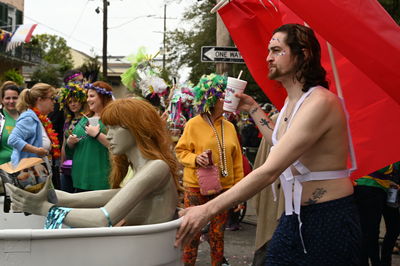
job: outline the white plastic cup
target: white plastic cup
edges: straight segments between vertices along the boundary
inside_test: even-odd
[[[225,91],[225,96],[224,101],[223,110],[229,112],[235,112],[237,109],[238,104],[240,100],[241,99],[237,97],[236,98],[235,93],[243,92],[247,84],[247,81],[231,77],[228,77],[227,83],[227,87]]]
[[[93,126],[97,126],[99,123],[99,117],[88,117],[89,125]]]

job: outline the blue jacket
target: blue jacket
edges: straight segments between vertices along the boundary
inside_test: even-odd
[[[32,145],[36,147],[42,147],[42,134],[41,123],[39,119],[35,113],[30,109],[22,113],[17,120],[15,128],[12,131],[8,139],[8,145],[14,148],[11,157],[11,161],[13,166],[17,166],[19,162],[22,158],[37,157],[39,155],[32,153],[22,151],[26,144]]]

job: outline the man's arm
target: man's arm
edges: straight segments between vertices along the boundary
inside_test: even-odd
[[[269,144],[272,145],[272,135],[274,128],[275,124],[274,123],[265,113],[260,106],[256,103],[249,111],[249,113],[255,122],[258,128]]]
[[[320,94],[314,93],[307,100],[297,114],[296,119],[291,126],[271,151],[265,163],[261,166],[252,172],[229,190],[203,205],[202,205],[183,210],[184,218],[182,224],[177,234],[176,246],[182,242],[186,242],[206,224],[210,218],[214,216],[223,210],[248,199],[265,187],[275,181],[281,173],[297,160],[329,129],[330,125],[329,119],[330,113],[335,111],[332,101]]]
[[[238,110],[248,112],[255,122],[258,128],[268,143],[268,144],[272,145],[272,135],[274,127],[274,123],[268,118],[263,110],[251,96],[242,93],[238,93],[234,95],[239,98],[240,98],[240,101],[238,106]]]
[[[231,203],[241,202],[246,200],[274,181],[280,174],[297,160],[305,153],[328,131],[331,126],[331,121],[330,116],[335,112],[336,104],[331,98],[324,97],[324,94],[310,96],[306,104],[306,101],[296,115],[296,119],[292,123],[290,127],[275,146],[271,150],[269,155],[265,163],[248,175],[248,177],[239,182],[238,185],[233,187],[227,191],[226,196],[222,195],[219,197],[227,199],[216,201],[223,204],[216,204],[215,209],[212,213],[213,216],[225,208],[229,208]],[[213,210],[212,206],[210,209]]]

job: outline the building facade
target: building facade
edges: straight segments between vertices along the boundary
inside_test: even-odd
[[[39,54],[35,53],[33,50],[24,48],[21,46],[15,48],[9,51],[6,51],[7,44],[11,37],[13,30],[14,32],[19,25],[23,24],[24,4],[24,0],[0,0],[0,79],[6,71],[14,69],[21,72],[22,66],[31,66],[40,63],[41,59]]]
[[[19,25],[23,23],[24,0],[1,0],[0,3],[0,25],[1,29],[11,32],[15,30],[17,25]]]

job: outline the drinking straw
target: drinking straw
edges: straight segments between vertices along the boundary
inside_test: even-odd
[[[243,71],[241,70],[237,78],[238,79],[240,79],[241,75],[242,75]]]

